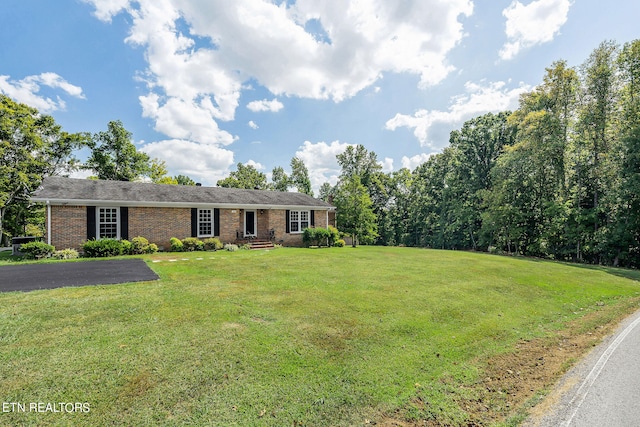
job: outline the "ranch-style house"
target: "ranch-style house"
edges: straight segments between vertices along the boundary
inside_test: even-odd
[[[169,185],[135,182],[112,181],[48,177],[33,194],[32,201],[44,203],[46,207],[46,242],[58,248],[79,248],[86,240],[106,238],[128,239],[141,235],[161,248],[168,249],[170,238],[196,237],[202,239],[209,237],[217,237],[224,243],[244,242],[258,239],[288,246],[302,246],[302,233],[305,228],[335,226],[335,208],[326,202],[301,193],[198,186]]]

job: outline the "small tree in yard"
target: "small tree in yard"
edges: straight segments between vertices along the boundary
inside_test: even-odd
[[[361,182],[359,176],[355,175],[343,180],[338,184],[334,201],[337,211],[337,222],[343,232],[351,235],[352,239],[352,246],[355,247],[358,241],[365,242],[372,241],[377,235],[377,225],[376,216],[372,208],[373,204],[366,188]]]

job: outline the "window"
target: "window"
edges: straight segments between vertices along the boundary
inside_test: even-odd
[[[290,233],[301,233],[305,229],[309,227],[310,225],[309,221],[310,217],[310,211],[295,211],[291,210],[289,219],[290,223]]]
[[[213,209],[198,209],[198,237],[208,237],[213,236]]]
[[[119,239],[119,208],[116,207],[112,208],[101,208],[103,207],[97,209],[96,216],[97,214],[97,238],[100,239],[106,238]]]

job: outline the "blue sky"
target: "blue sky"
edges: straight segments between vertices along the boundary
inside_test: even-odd
[[[0,21],[0,92],[51,115],[69,132],[98,132],[106,129],[108,121],[121,119],[139,149],[166,162],[172,175],[186,174],[208,186],[235,170],[236,162],[249,163],[268,174],[277,165],[288,170],[291,157],[298,156],[305,161],[316,189],[326,180],[334,184],[340,171],[334,157],[349,144],[361,144],[376,153],[385,171],[414,168],[447,145],[449,132],[476,115],[516,108],[519,95],[541,83],[544,69],[560,58],[578,67],[604,39],[624,43],[639,38],[637,20],[640,15],[639,1],[615,0],[605,3],[592,0],[479,1],[465,0],[350,0],[338,1],[306,0],[55,0],[3,0]]]

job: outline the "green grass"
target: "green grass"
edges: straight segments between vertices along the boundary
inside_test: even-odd
[[[89,402],[91,412],[66,414],[0,412],[0,425],[94,425],[349,426],[399,413],[407,420],[434,420],[452,425],[463,424],[469,415],[456,403],[474,391],[451,384],[474,385],[487,358],[510,351],[519,340],[546,336],[567,326],[566,322],[593,311],[616,307],[628,309],[640,294],[639,272],[578,266],[481,254],[402,248],[364,247],[315,250],[304,249],[151,255],[144,257],[162,280],[130,284],[0,294],[0,402]]]

